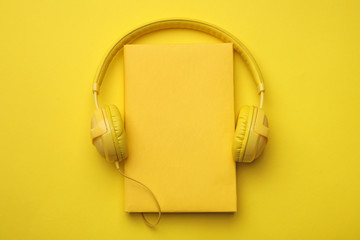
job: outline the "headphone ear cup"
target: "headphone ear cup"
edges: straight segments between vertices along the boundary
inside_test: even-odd
[[[117,161],[118,159],[116,149],[111,130],[110,130],[108,118],[106,116],[104,107],[100,109],[96,109],[92,118],[91,123],[91,135],[92,141],[94,145],[100,154],[107,160],[111,162]]]
[[[118,108],[114,105],[109,105],[104,107],[104,112],[106,116],[109,127],[113,140],[118,160],[120,161],[125,160],[128,156],[127,145],[126,136],[123,119],[122,120],[121,114]]]
[[[244,162],[249,163],[260,156],[264,149],[266,145],[268,138],[268,121],[263,109],[258,108],[251,106],[245,106],[241,108],[238,118],[236,130],[234,139],[233,144],[233,157],[236,162]]]
[[[104,144],[109,145],[107,139],[109,139],[109,137],[103,137],[109,135],[108,130],[107,132],[107,127],[106,123],[105,118],[101,109],[96,109],[92,117],[91,122],[91,137],[93,145],[94,145],[102,157],[107,158],[108,154],[105,147],[104,148]],[[113,146],[113,150],[115,150]]]
[[[233,149],[232,147],[234,161],[238,162],[242,162],[244,157],[248,140],[253,118],[254,111],[254,107],[252,106],[243,106],[240,110],[237,120],[235,135],[233,141]]]

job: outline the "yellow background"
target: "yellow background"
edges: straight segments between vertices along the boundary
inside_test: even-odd
[[[360,200],[359,122],[360,86],[359,75],[360,5],[358,1],[189,1],[132,1],[0,1],[0,71],[1,75],[0,160],[0,239],[247,239],[360,239]],[[90,119],[94,106],[91,93],[91,83],[100,60],[111,44],[123,34],[135,27],[147,22],[168,17],[183,17],[199,19],[219,25],[240,38],[254,54],[264,74],[266,91],[265,108],[271,125],[271,138],[263,156],[252,165],[238,165],[237,179],[238,187],[238,214],[165,214],[158,228],[154,230],[146,227],[138,214],[130,215],[123,212],[123,180],[114,167],[104,162],[90,143],[89,132]],[[170,30],[142,38],[140,43],[217,42],[213,38],[189,31]],[[102,102],[121,104],[121,59],[119,56],[105,81]],[[257,103],[254,84],[237,56],[235,75],[241,96],[237,95],[235,104]]]

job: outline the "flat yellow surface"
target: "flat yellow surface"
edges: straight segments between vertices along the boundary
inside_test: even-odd
[[[233,74],[233,44],[229,43],[214,44],[134,44],[126,45],[124,49],[125,97],[125,120],[129,157],[124,163],[125,173],[147,185],[154,192],[163,212],[236,212],[237,204],[236,189],[236,165],[232,155],[232,145],[235,128]],[[132,212],[144,212],[157,211],[156,205],[148,192],[138,184],[126,179],[124,187],[125,203],[125,211]]]
[[[359,1],[189,1],[140,1],[1,1],[0,6],[0,56],[1,90],[0,99],[2,110],[0,121],[0,239],[279,239],[360,239],[360,199],[359,121],[360,111],[359,82],[360,30]],[[114,41],[132,28],[147,22],[168,17],[183,17],[199,19],[217,24],[240,38],[254,54],[264,74],[266,91],[265,109],[270,123],[270,141],[262,157],[252,165],[237,165],[238,214],[165,214],[157,230],[146,228],[139,214],[131,215],[123,212],[123,180],[113,167],[102,160],[90,142],[89,134],[90,120],[94,107],[91,92],[91,84],[100,59]],[[219,42],[211,37],[189,31],[170,30],[142,38],[138,43],[180,43]],[[241,104],[257,103],[254,85],[238,56],[235,60],[236,87],[241,87],[236,98],[236,112]],[[120,56],[105,80],[101,102],[121,105],[122,76]]]

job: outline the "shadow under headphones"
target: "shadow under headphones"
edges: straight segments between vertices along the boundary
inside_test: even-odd
[[[235,36],[216,26],[195,20],[179,19],[169,19],[150,23],[137,28],[127,34],[116,43],[106,55],[96,75],[93,85],[93,92],[95,101],[96,109],[91,121],[91,135],[92,141],[100,154],[105,158],[111,162],[115,162],[118,169],[120,161],[124,160],[128,157],[126,136],[124,122],[119,110],[116,106],[110,105],[99,108],[98,103],[98,96],[100,88],[107,70],[114,57],[125,45],[130,43],[142,36],[158,30],[171,29],[189,29],[203,32],[213,36],[225,42],[233,44],[234,49],[242,58],[250,69],[258,89],[258,93],[260,97],[259,107],[251,106],[243,106],[240,110],[237,120],[232,149],[233,157],[234,161],[248,163],[260,156],[264,149],[268,139],[268,120],[262,108],[264,97],[264,84],[261,72],[255,60],[249,51]],[[153,193],[143,184],[125,175],[119,170],[123,176],[128,178],[142,185],[152,193],[159,210],[159,218],[155,225],[158,223],[161,213],[160,207]],[[145,222],[151,226],[155,226],[147,221],[143,215]]]

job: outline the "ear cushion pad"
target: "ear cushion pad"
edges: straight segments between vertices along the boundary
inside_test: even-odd
[[[243,106],[240,110],[238,117],[235,134],[233,141],[233,157],[236,162],[242,162],[242,160],[244,156],[249,135],[253,118],[254,108],[253,106]]]
[[[118,109],[115,105],[109,105],[104,107],[104,112],[106,116],[113,139],[113,140],[118,158],[121,161],[126,159],[128,155],[127,150],[127,146],[125,130],[123,121],[121,115],[120,111]]]

